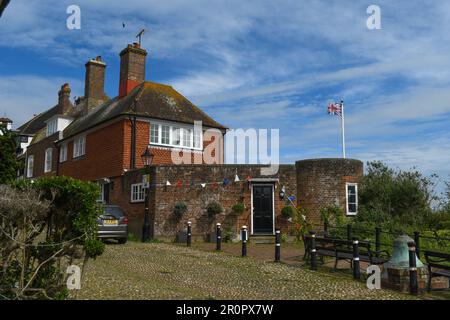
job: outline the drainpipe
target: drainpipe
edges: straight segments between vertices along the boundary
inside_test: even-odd
[[[130,117],[131,127],[131,146],[130,165],[130,169],[132,170],[136,169],[136,116],[132,116],[134,117]]]

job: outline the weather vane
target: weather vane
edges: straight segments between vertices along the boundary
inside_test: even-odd
[[[142,37],[145,32],[145,29],[143,29],[137,34],[136,38],[138,38],[139,42],[139,46],[141,46]]]

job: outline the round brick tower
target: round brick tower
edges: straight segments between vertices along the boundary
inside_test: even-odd
[[[347,183],[359,183],[363,176],[363,164],[360,160],[336,158],[337,159],[315,159],[296,161],[297,187],[297,205],[305,207],[309,210],[309,221],[317,224],[321,223],[320,216],[320,209],[329,206],[339,206],[345,214],[347,212],[346,189]]]

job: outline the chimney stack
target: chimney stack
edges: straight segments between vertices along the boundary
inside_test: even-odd
[[[58,99],[58,114],[64,115],[65,114],[69,113],[73,107],[73,105],[70,100],[70,95],[71,91],[70,87],[68,83],[65,83],[65,84],[61,86],[61,89],[58,94],[59,98]]]
[[[106,96],[104,92],[105,77],[105,73],[106,65],[102,60],[101,56],[97,56],[95,59],[91,59],[86,63],[85,88],[84,98],[85,102],[85,113],[88,113],[90,110],[103,103]]]
[[[133,45],[129,44],[120,54],[121,59],[120,72],[119,95],[119,99],[129,94],[134,88],[140,84],[145,81],[146,61],[147,51],[141,48],[138,43],[134,43]]]

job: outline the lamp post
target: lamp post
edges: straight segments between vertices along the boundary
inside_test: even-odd
[[[146,242],[149,239],[150,235],[150,231],[149,210],[149,197],[150,191],[149,184],[146,188],[145,201],[145,205],[144,222],[142,234],[142,242]],[[149,174],[150,173],[149,168],[151,167],[153,160],[154,156],[150,151],[148,147],[143,154],[141,156],[142,161],[144,166],[144,170],[145,174]]]

